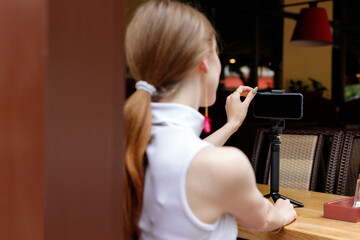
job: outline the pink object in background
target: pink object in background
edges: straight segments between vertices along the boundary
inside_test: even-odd
[[[248,85],[245,83],[238,77],[232,76],[228,76],[224,79],[219,81],[221,82],[220,83],[224,84],[225,88],[229,90],[234,90],[240,86]],[[258,79],[257,85],[259,89],[259,90],[270,89],[274,88],[274,77],[272,76],[259,76]]]

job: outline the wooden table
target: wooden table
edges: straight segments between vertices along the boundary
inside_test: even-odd
[[[298,217],[296,221],[284,227],[282,231],[275,235],[270,233],[253,233],[248,231],[239,224],[238,225],[239,232],[237,237],[248,239],[360,239],[360,222],[354,223],[330,219],[323,217],[323,203],[345,198],[345,196],[342,196],[294,189],[280,188],[280,194],[288,197],[303,203],[306,206],[302,208],[295,208],[298,215]],[[269,193],[270,189],[269,185],[257,184],[259,190],[264,194]]]

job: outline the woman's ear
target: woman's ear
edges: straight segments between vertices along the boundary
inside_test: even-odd
[[[208,68],[208,63],[205,57],[199,64],[198,67],[200,71],[200,72],[207,73],[208,73],[209,67]]]

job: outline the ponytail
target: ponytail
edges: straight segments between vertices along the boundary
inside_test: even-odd
[[[139,90],[132,94],[127,101],[124,108],[125,114],[125,122],[126,126],[125,133],[126,144],[125,161],[124,187],[125,191],[124,212],[124,223],[125,239],[138,239],[139,233],[137,226],[140,217],[141,211],[144,185],[145,161],[144,155],[150,138],[151,122],[151,109],[150,105],[151,99],[149,93]]]

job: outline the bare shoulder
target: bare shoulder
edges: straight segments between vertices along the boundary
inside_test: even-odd
[[[238,149],[233,147],[216,147],[212,148],[206,148],[199,152],[192,162],[187,175],[187,196],[190,206],[198,217],[205,221],[215,219],[225,212],[233,212],[235,205],[240,203],[236,200],[240,192],[244,193],[249,192],[256,187],[255,176],[251,165],[246,155]]]
[[[231,147],[215,147],[213,148],[207,148],[200,152],[195,158],[193,163],[194,167],[202,169],[207,171],[212,178],[218,182],[226,184],[230,184],[234,182],[239,185],[239,180],[248,177],[248,173],[252,173],[253,170],[249,160],[245,154],[237,148]]]

